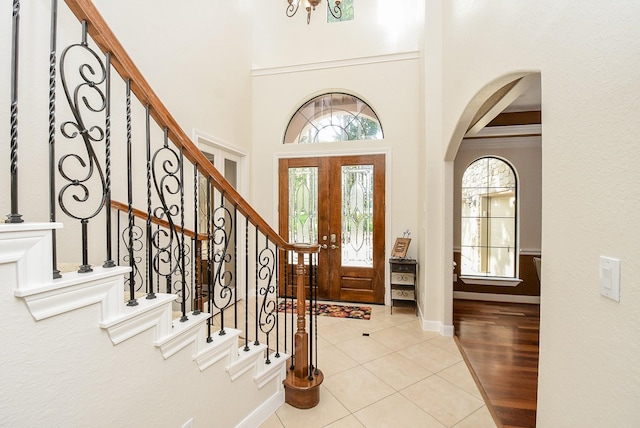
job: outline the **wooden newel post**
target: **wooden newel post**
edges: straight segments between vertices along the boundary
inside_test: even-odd
[[[298,256],[296,275],[297,279],[296,285],[297,289],[297,329],[294,338],[293,370],[289,370],[286,378],[283,382],[285,389],[285,401],[292,406],[303,409],[315,407],[319,402],[319,388],[323,381],[324,377],[321,371],[316,368],[310,373],[309,356],[309,336],[306,330],[306,310],[305,279],[306,270],[305,263],[305,255],[319,252],[319,245],[295,244],[295,250]]]

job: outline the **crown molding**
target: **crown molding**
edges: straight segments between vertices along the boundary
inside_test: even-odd
[[[483,138],[464,138],[460,146],[460,150],[496,149],[507,148],[528,148],[541,147],[542,143],[542,139],[541,135],[534,135],[511,135],[495,136]]]
[[[272,67],[266,67],[264,68],[256,67],[252,69],[252,77],[256,77],[274,75],[331,69],[374,64],[381,63],[395,62],[413,60],[419,59],[420,55],[420,51],[413,51],[401,53],[354,58],[339,60],[327,61],[294,65],[290,66]]]
[[[501,138],[525,136],[542,136],[542,129],[541,124],[527,124],[525,125],[492,126],[486,127],[472,135],[465,135],[464,140],[494,138]]]

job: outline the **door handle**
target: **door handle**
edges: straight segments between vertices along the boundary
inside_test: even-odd
[[[323,244],[322,243],[321,248],[326,250],[328,248],[327,244]]]
[[[331,247],[331,249],[336,249],[340,248],[340,247],[334,244],[332,244]]]

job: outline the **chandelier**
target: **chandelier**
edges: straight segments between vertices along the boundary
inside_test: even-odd
[[[290,17],[294,16],[297,12],[302,2],[307,12],[307,24],[310,24],[311,14],[312,10],[315,10],[317,5],[321,3],[321,0],[288,0],[289,5],[286,10],[286,15]],[[327,9],[335,19],[341,19],[342,15],[342,10],[340,6],[341,2],[340,0],[335,0],[334,3],[335,4],[332,8],[330,5],[331,0],[327,0]]]

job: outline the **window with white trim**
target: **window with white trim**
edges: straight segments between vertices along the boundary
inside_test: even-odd
[[[514,279],[517,274],[517,235],[518,213],[517,195],[518,185],[515,169],[507,161],[494,157],[483,157],[470,164],[463,175],[461,190],[461,276]]]

